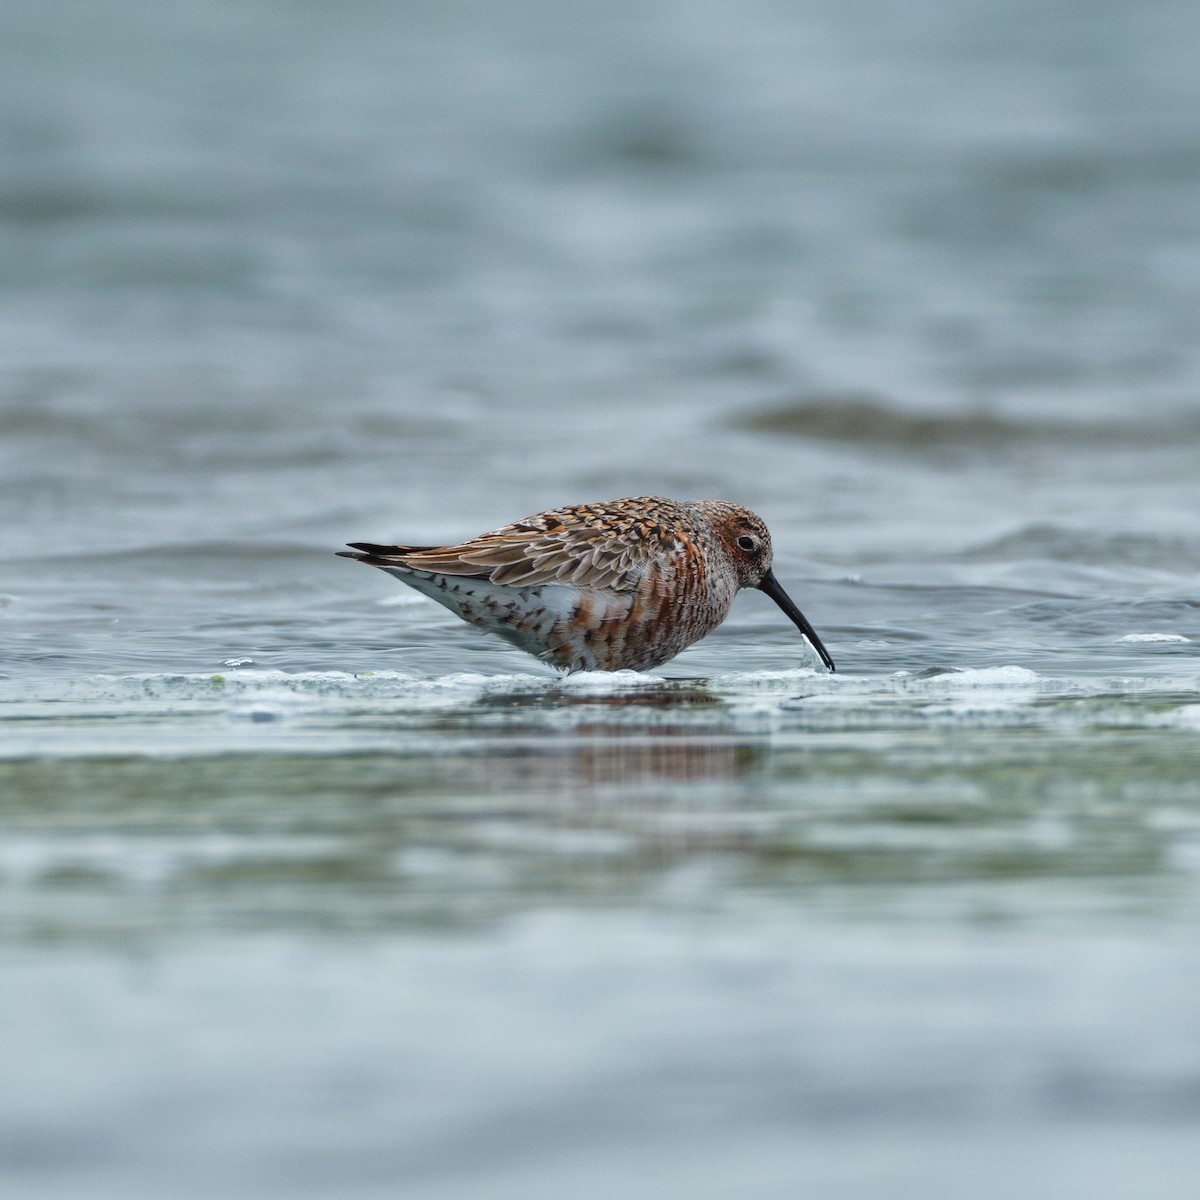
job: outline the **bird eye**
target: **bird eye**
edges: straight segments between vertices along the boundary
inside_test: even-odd
[[[737,538],[737,546],[744,551],[754,551],[757,547],[757,541],[753,537],[747,536],[741,536]]]

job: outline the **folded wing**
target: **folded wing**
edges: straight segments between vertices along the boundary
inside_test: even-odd
[[[629,500],[578,506],[545,512],[454,546],[424,547],[350,543],[359,553],[342,553],[371,565],[485,579],[495,584],[524,588],[562,582],[584,588],[633,591],[650,561],[685,550],[685,538],[673,517],[680,512],[673,502],[645,496],[633,504]]]

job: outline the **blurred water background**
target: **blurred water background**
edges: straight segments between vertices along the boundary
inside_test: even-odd
[[[0,1185],[6,1197],[409,1197],[950,1198],[1196,1196],[1200,1187],[1200,85],[1200,9],[1186,0],[861,0],[384,2],[380,0],[44,0],[0,7]],[[348,539],[452,541],[553,505],[641,493],[738,499],[773,527],[779,575],[831,647],[841,673],[820,674],[782,614],[751,592],[719,632],[652,676],[566,679],[333,551]]]

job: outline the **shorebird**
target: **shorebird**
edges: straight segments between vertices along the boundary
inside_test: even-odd
[[[649,670],[663,664],[722,624],[739,589],[756,588],[771,597],[802,633],[830,672],[835,664],[814,629],[780,585],[772,570],[772,543],[764,521],[745,507],[723,500],[679,502],[657,497],[635,497],[546,511],[454,546],[385,545],[357,542],[338,554],[382,569],[487,632],[495,633],[559,670]]]

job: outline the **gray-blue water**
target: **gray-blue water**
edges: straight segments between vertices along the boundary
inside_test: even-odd
[[[1200,1190],[1200,370],[1200,9],[1184,0],[640,3],[45,0],[0,8],[0,1185],[5,1197],[676,1198],[1186,1198]],[[771,524],[779,574],[835,654],[839,675],[816,672],[793,628],[761,595],[743,595],[726,626],[653,676],[558,677],[385,577],[332,556],[345,540],[454,540],[555,505],[643,493],[740,500]]]

